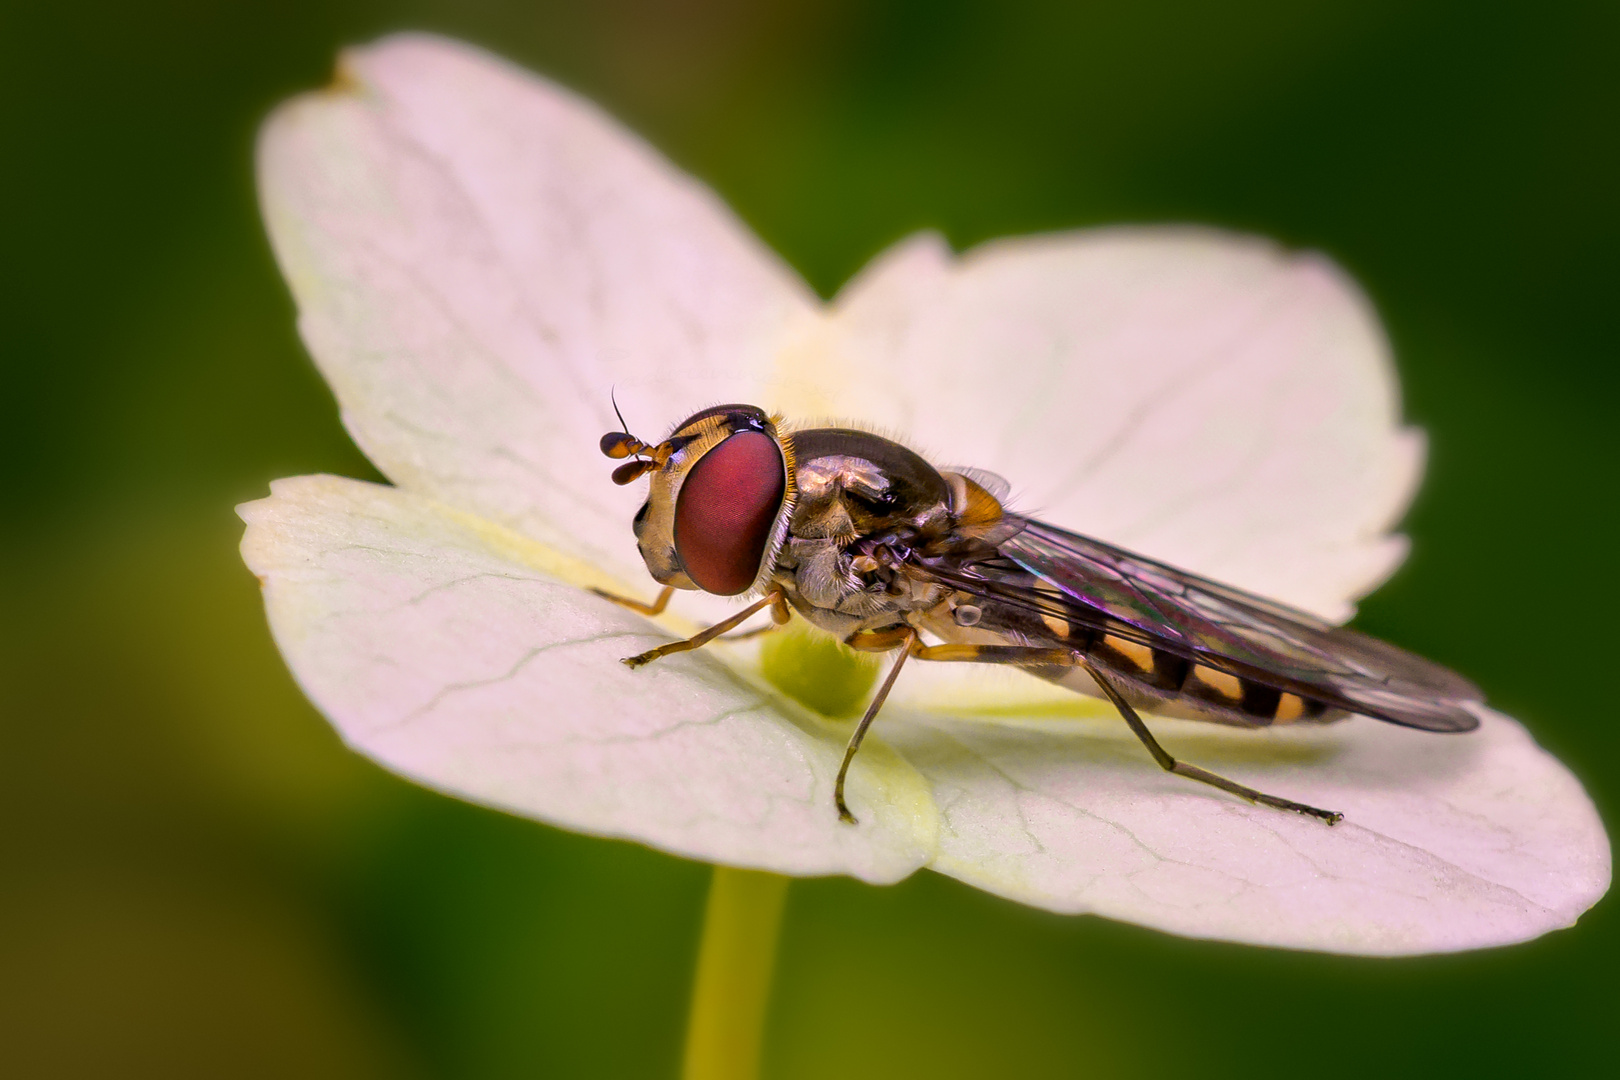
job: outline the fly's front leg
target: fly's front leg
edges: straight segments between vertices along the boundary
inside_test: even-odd
[[[760,610],[781,603],[783,596],[780,590],[774,590],[749,607],[721,622],[709,627],[688,639],[667,644],[621,661],[634,670],[663,656],[698,648],[735,627]],[[661,597],[660,602],[666,601],[667,597]]]
[[[770,632],[778,628],[776,624],[771,623],[744,631],[721,636],[718,640],[725,642],[736,642],[749,640]]]
[[[792,614],[784,596],[779,595],[771,607],[771,623],[746,631],[726,635],[718,640],[729,642],[747,640],[768,633],[788,623]]]
[[[644,615],[653,616],[659,615],[665,610],[674,591],[674,586],[665,586],[651,605],[635,599],[614,594],[591,586],[588,591],[617,604]]]
[[[1082,653],[1073,650],[1045,647],[991,646],[947,644],[912,649],[918,659],[939,661],[1013,663],[1022,666],[1078,666],[1084,668],[1160,766],[1166,771],[1198,781],[1261,805],[1314,817],[1330,825],[1338,824],[1344,815],[1263,793],[1192,764],[1179,761],[1162,748],[1133,707],[1108,677]]]
[[[651,604],[593,587],[589,591],[605,599],[643,615],[654,616],[661,615],[666,608],[675,590],[673,586],[665,586]],[[766,626],[724,637],[727,642],[745,640],[768,632],[788,622],[791,616],[791,612],[784,598],[779,597],[772,607],[772,623]]]

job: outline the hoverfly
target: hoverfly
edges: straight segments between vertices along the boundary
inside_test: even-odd
[[[650,473],[650,494],[632,521],[640,555],[663,591],[652,604],[601,594],[646,614],[660,613],[677,587],[726,596],[757,594],[755,603],[696,635],[623,660],[634,669],[663,656],[700,647],[768,607],[778,626],[797,614],[858,650],[896,653],[893,664],[851,737],[835,785],[835,806],[843,821],[856,823],[844,799],[845,775],[867,731],[907,660],[1011,664],[1077,692],[1105,696],[1162,768],[1260,804],[1337,823],[1343,815],[1259,792],[1169,755],[1149,731],[1138,710],[1251,728],[1300,723],[1321,724],[1357,714],[1432,732],[1466,732],[1480,723],[1468,706],[1483,699],[1473,684],[1439,665],[1355,631],[1006,509],[1007,483],[985,472],[939,469],[902,444],[866,431],[843,428],[782,429],[782,420],[750,405],[732,404],[698,411],[656,446],[621,431],[602,436],[602,453],[625,461],[612,476],[622,486]]]

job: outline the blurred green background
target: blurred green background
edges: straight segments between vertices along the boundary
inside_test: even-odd
[[[1120,221],[1194,220],[1258,231],[1333,253],[1367,285],[1396,341],[1410,416],[1432,435],[1430,478],[1407,523],[1415,553],[1394,581],[1366,603],[1359,625],[1463,669],[1580,775],[1612,826],[1620,800],[1615,711],[1616,356],[1620,171],[1620,4],[1174,2],[1087,4],[620,2],[597,4],[152,0],[146,3],[10,4],[0,14],[4,379],[0,475],[0,1072],[7,1076],[670,1076],[676,1070],[706,868],[629,845],[582,839],[419,791],[348,754],[294,688],[270,642],[231,508],[279,476],[321,470],[370,476],[301,348],[256,215],[250,163],[255,126],[277,99],[326,82],[337,47],[401,27],[440,29],[490,46],[593,95],[718,190],[826,294],[887,243],[918,227],[939,227],[959,246],[1001,234]],[[1620,922],[1610,900],[1569,930],[1520,947],[1449,957],[1371,962],[1184,941],[1128,926],[1034,913],[926,873],[889,890],[829,879],[792,886],[765,1062],[770,1077],[1579,1074],[1612,1060]]]

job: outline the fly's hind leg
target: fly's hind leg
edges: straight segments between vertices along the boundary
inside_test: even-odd
[[[1179,761],[1162,748],[1133,707],[1108,677],[1081,652],[1059,648],[1007,646],[986,646],[949,644],[912,649],[919,660],[1012,663],[1024,666],[1079,666],[1085,669],[1159,765],[1166,771],[1207,784],[1257,804],[1314,817],[1330,825],[1338,824],[1344,815],[1263,793],[1191,764]]]
[[[1263,793],[1186,762],[1180,762],[1161,747],[1134,709],[1123,697],[1107,677],[1088,661],[1082,661],[1083,665],[1119,712],[1133,732],[1146,747],[1160,766],[1167,771],[1205,783],[1255,803],[1316,818],[1331,826],[1342,820],[1342,813],[1321,809]]]

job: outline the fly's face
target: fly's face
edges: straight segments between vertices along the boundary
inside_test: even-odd
[[[776,421],[751,405],[724,405],[701,411],[681,423],[669,438],[654,447],[623,432],[611,432],[601,439],[601,451],[611,458],[632,458],[614,472],[614,482],[623,485],[650,473],[649,497],[633,521],[638,548],[651,575],[663,585],[727,596],[739,595],[763,586],[770,576],[792,513],[796,488],[791,445],[778,431]]]

